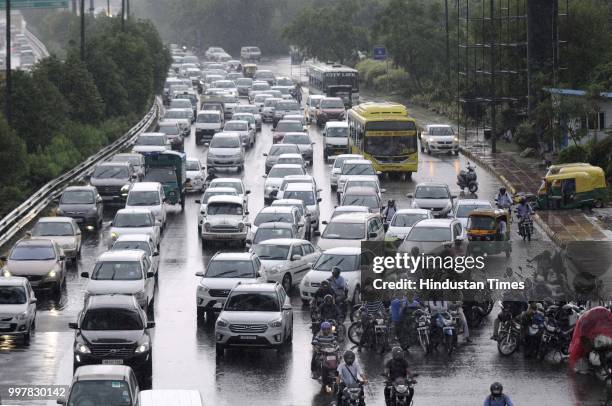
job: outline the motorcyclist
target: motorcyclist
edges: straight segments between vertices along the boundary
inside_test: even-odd
[[[503,388],[502,383],[496,382],[491,385],[490,390],[491,394],[485,399],[483,406],[513,406],[511,399],[507,395],[503,394]]]
[[[384,390],[385,402],[387,406],[390,406],[390,400],[393,384],[397,378],[401,378],[408,379],[412,377],[408,363],[404,357],[404,352],[401,347],[397,346],[392,348],[392,359],[387,362],[385,366],[385,375],[387,378],[386,385]],[[414,394],[414,390],[411,386],[409,389],[409,394],[407,400],[407,404],[410,405]]]
[[[331,288],[330,283],[328,280],[323,280],[314,295],[315,304],[317,307],[322,303],[325,296],[330,295],[334,296],[335,293],[333,289]]]
[[[501,187],[498,194],[496,198],[496,202],[498,207],[504,209],[509,209],[512,205],[512,198],[508,192],[507,192],[505,187]]]
[[[333,346],[337,345],[336,337],[332,333],[332,326],[330,322],[325,321],[320,324],[320,331],[314,337],[312,341],[313,351],[311,362],[311,375],[313,379],[317,379],[319,374],[318,356],[320,349],[324,346]]]
[[[335,304],[332,296],[328,294],[324,297],[324,301],[318,308],[318,314],[320,315],[320,319],[324,321],[327,320],[331,320],[338,321],[340,318],[340,312],[336,304]]]
[[[531,215],[533,214],[533,210],[531,206],[527,203],[527,199],[524,197],[522,197],[518,206],[517,207],[517,216],[519,220],[524,218],[526,216]]]
[[[337,304],[345,301],[347,293],[348,289],[348,285],[345,279],[341,275],[341,268],[335,265],[332,269],[332,275],[330,279],[329,278],[329,283],[331,288],[334,292],[334,296]]]
[[[498,340],[498,334],[501,322],[506,320],[507,315],[512,318],[515,318],[521,315],[528,307],[527,302],[520,300],[508,294],[502,302],[502,310],[494,320],[492,340]]]
[[[363,387],[368,381],[359,364],[355,358],[355,352],[348,350],[343,354],[343,362],[338,366],[337,387],[337,405],[342,405],[342,396],[344,389],[348,386],[357,384],[361,386],[360,406],[365,406]]]

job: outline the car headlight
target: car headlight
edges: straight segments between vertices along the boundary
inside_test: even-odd
[[[450,210],[452,207],[452,203],[450,202],[448,202],[445,207],[446,210]]]
[[[454,137],[453,141],[456,143],[460,142],[459,141],[458,137]]]
[[[17,320],[26,320],[26,319],[28,315],[27,311],[26,311],[22,313],[21,312],[18,316],[17,314]]]
[[[111,239],[116,240],[118,238],[118,234],[115,232],[111,232]]]
[[[208,292],[209,291],[209,287],[203,284],[201,284],[197,287],[200,289],[205,292]]]
[[[210,231],[211,226],[209,222],[206,222],[204,225],[204,227],[206,231]]]
[[[146,292],[143,290],[136,292],[135,295],[136,299],[139,300],[144,299],[146,296]]]
[[[58,275],[57,274],[56,270],[52,270],[48,272],[47,277],[50,278],[54,278]]]
[[[123,196],[127,196],[129,192],[130,188],[130,186],[131,185],[127,184],[123,186],[122,187],[120,191],[122,195]]]
[[[77,352],[83,354],[87,354],[91,353],[91,350],[84,344],[77,344],[76,348],[75,348]]]
[[[243,224],[242,222],[238,224],[238,227],[239,231],[243,231],[245,226],[244,223]]]
[[[12,273],[7,269],[3,269],[3,276],[6,277],[11,277],[12,275]]]
[[[269,271],[272,273],[278,273],[280,271],[281,267],[282,266],[276,266],[272,267]]]
[[[282,319],[278,318],[280,319],[274,320],[268,323],[269,327],[276,328],[280,328],[282,325]]]
[[[229,326],[229,323],[226,321],[220,318],[219,318],[216,323],[217,327],[219,327],[224,328]]]
[[[150,347],[150,343],[148,342],[146,342],[142,344],[135,349],[135,353],[143,353],[149,351]]]

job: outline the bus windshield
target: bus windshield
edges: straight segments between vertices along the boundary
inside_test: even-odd
[[[365,152],[373,155],[392,156],[405,156],[416,152],[417,146],[417,142],[416,135],[412,136],[372,136],[366,137],[365,148]]]

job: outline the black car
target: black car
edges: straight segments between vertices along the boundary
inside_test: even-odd
[[[77,223],[82,227],[100,228],[103,218],[103,201],[96,188],[92,186],[70,186],[65,189],[59,200],[58,215],[61,216],[74,218]]]
[[[96,364],[111,365],[126,365],[132,367],[138,376],[146,380],[150,379],[152,375],[152,344],[149,329],[154,327],[155,323],[147,320],[145,312],[141,309],[133,296],[123,295],[101,295],[89,297],[86,301],[85,308],[80,312],[77,323],[69,323],[69,327],[76,330],[73,350],[74,354],[73,365],[75,371],[79,366]]]

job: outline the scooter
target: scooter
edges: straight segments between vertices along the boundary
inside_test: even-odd
[[[462,193],[465,188],[468,188],[469,192],[473,194],[477,192],[478,188],[477,176],[475,170],[475,166],[472,166],[468,161],[466,170],[461,170],[457,177],[457,184],[461,189]]]

